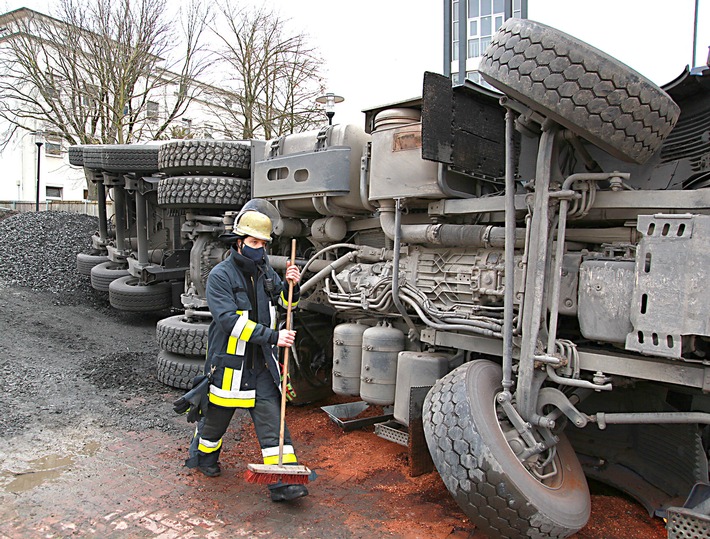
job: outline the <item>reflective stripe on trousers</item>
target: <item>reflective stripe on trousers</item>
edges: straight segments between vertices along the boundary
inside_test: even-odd
[[[279,464],[279,446],[262,448],[262,456],[265,465],[272,465]],[[297,463],[297,459],[292,445],[288,445],[284,444],[282,458],[282,464],[286,464]]]
[[[225,367],[223,374],[221,386],[210,385],[209,394],[209,401],[215,405],[227,408],[252,408],[255,404],[256,394],[256,390],[240,390],[243,370]]]

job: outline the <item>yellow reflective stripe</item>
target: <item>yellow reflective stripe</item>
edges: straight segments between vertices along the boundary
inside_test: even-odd
[[[282,464],[298,463],[295,454],[284,454],[282,460]],[[279,458],[277,454],[276,456],[264,457],[264,465],[278,465]]]
[[[287,297],[285,295],[284,291],[282,291],[279,298],[279,302],[281,306],[286,308],[288,305]],[[292,301],[291,306],[294,307],[298,305],[299,300],[295,300],[297,301]]]
[[[234,371],[234,369],[227,367],[225,367],[223,376],[222,387],[221,389],[226,390],[232,390],[232,382]]]
[[[252,335],[254,330],[256,327],[256,323],[250,320],[246,323],[245,327],[240,336],[240,339],[244,341],[249,341]]]
[[[198,446],[198,450],[204,453],[212,453],[220,449],[222,444],[222,438],[217,442],[211,442],[207,440],[200,438]]]
[[[249,320],[247,315],[241,315],[237,320],[234,325],[232,329],[231,334],[233,337],[240,338],[241,335]]]
[[[230,398],[222,397],[209,393],[209,401],[216,405],[221,406],[227,408],[250,408],[255,406],[255,398],[250,398],[246,399],[242,398]]]
[[[269,447],[262,449],[262,456],[265,464],[269,465],[278,464],[279,459],[278,458],[279,449],[277,445],[276,447]],[[297,459],[292,445],[288,444],[283,446],[282,464],[297,463]]]
[[[244,343],[250,339],[256,327],[256,322],[250,320],[248,319],[249,311],[235,311],[239,316],[232,330],[228,340],[226,352],[232,355],[244,355],[245,351],[245,347]]]
[[[262,455],[264,458],[274,456],[278,456],[279,450],[279,446],[274,446],[272,447],[267,447],[262,449]],[[288,444],[284,444],[283,449],[283,454],[294,454],[294,449],[292,445]]]

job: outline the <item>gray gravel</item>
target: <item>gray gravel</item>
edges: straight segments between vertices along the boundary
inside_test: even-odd
[[[92,425],[138,431],[152,429],[184,434],[187,441],[192,428],[183,417],[173,413],[171,402],[184,392],[162,385],[157,379],[155,371],[159,348],[155,339],[155,324],[165,313],[131,313],[113,309],[108,300],[108,293],[93,290],[89,277],[78,274],[75,256],[80,252],[88,252],[91,246],[90,238],[98,228],[98,219],[87,215],[53,211],[16,213],[0,211],[0,379],[0,410],[0,431],[4,437],[30,435],[36,429],[56,429],[66,426]]]
[[[75,292],[87,288],[88,279],[78,273],[76,266],[76,255],[91,248],[91,237],[98,228],[98,219],[89,215],[54,211],[17,213],[0,221],[0,278],[9,284],[22,286],[37,291],[46,291],[58,294]]]

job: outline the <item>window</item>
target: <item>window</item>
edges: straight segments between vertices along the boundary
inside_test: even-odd
[[[146,117],[149,123],[157,123],[159,116],[159,103],[152,101],[147,101],[147,112]]]
[[[493,35],[500,27],[503,23],[505,18],[505,0],[468,0],[467,29],[468,33],[467,38],[467,57],[472,58],[481,57],[489,45]],[[519,11],[521,0],[515,0],[515,5]]]
[[[452,40],[452,61],[458,61],[459,51],[458,52],[459,44],[459,0],[452,0],[452,35],[451,33]]]
[[[84,189],[83,192],[83,200],[88,200],[89,198],[89,193],[88,189]]]
[[[58,90],[53,86],[49,85],[45,85],[44,88],[44,95],[46,100],[49,101],[55,101],[59,99],[59,90]]]
[[[51,69],[48,69],[44,72],[42,90],[42,97],[48,102],[59,100],[60,92],[58,87],[59,77]]]
[[[479,15],[479,0],[468,0],[468,15],[469,19],[474,17],[478,17]]]
[[[44,146],[46,156],[61,156],[62,144],[62,138],[56,134],[50,133],[45,133],[45,137]]]
[[[63,189],[62,187],[46,186],[45,191],[45,197],[48,199],[62,199]]]
[[[481,56],[479,45],[480,43],[479,39],[468,39],[468,58],[472,58],[476,57]]]
[[[87,107],[92,107],[97,104],[99,92],[98,87],[90,83],[83,83],[83,90],[81,96],[81,102],[82,106]]]

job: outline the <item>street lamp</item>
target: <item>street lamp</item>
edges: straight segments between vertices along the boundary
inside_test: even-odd
[[[35,133],[35,144],[37,147],[37,161],[36,192],[36,206],[35,208],[36,212],[39,212],[40,193],[40,175],[41,153],[41,149],[44,143],[42,138],[43,134],[40,130]]]
[[[335,113],[334,110],[334,104],[340,103],[344,101],[343,97],[336,95],[331,92],[316,98],[316,102],[325,105],[326,111],[326,115],[329,121],[329,125],[332,125],[332,119]]]

